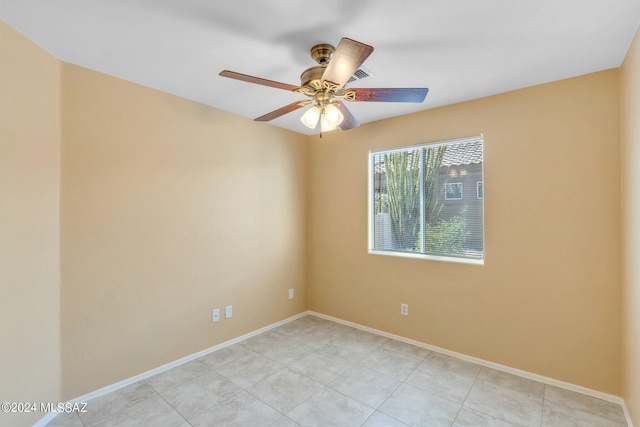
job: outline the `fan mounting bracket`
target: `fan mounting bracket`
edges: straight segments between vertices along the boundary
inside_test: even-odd
[[[326,66],[329,62],[332,56],[335,51],[335,47],[330,44],[317,44],[310,49],[310,55],[318,64]]]

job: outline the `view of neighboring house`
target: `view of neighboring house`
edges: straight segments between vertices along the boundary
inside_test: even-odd
[[[374,229],[373,250],[425,253],[434,255],[455,256],[466,258],[481,259],[483,250],[483,147],[481,138],[429,145],[373,154]],[[418,199],[422,199],[422,206],[412,203]]]

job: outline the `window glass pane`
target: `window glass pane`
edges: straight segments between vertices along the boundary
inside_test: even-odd
[[[420,151],[415,149],[413,150],[390,152],[374,156],[374,168],[375,172],[374,183],[374,207],[375,223],[374,245],[376,249],[410,252],[420,251],[421,208],[420,204],[421,178]]]
[[[371,157],[373,172],[373,188],[372,250],[472,259],[483,259],[484,244],[483,237],[483,142],[481,137],[476,137],[385,152],[372,153]]]

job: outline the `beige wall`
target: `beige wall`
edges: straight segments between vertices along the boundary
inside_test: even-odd
[[[346,133],[333,132],[321,140],[313,137],[310,148],[309,256],[308,260],[310,309],[454,351],[616,395],[621,392],[620,303],[621,281],[619,103],[618,70],[611,70],[370,124]],[[485,225],[486,263],[480,266],[367,254],[367,163],[369,150],[481,134],[485,136]],[[400,316],[399,303],[409,303],[409,317]]]
[[[305,137],[65,63],[63,67],[63,125],[61,223],[62,247],[62,340],[63,398],[73,398],[297,314],[306,309],[305,262],[306,145]],[[233,304],[233,319],[211,323],[211,309]],[[288,301],[288,288],[295,288],[296,298]]]
[[[638,32],[621,68],[621,105],[623,216],[623,304],[622,309],[623,319],[623,360],[622,364],[623,384],[622,394],[625,399],[634,423],[640,426],[640,262],[640,172],[640,32]]]
[[[60,398],[60,361],[59,300],[60,296],[59,241],[60,111],[60,63],[0,20],[0,326],[0,402],[57,402]],[[0,413],[0,425],[15,426],[30,425],[42,415],[37,413],[21,415]]]
[[[633,166],[638,163],[639,43],[633,44],[621,73],[612,70],[362,126],[347,133],[337,132],[307,138],[56,60],[0,22],[0,54],[11,60],[0,63],[0,236],[1,325],[0,340],[0,400],[54,401],[76,397],[311,308],[320,312],[491,361],[613,394],[623,394],[637,420],[639,411],[639,270],[627,261],[624,311],[621,317],[621,165],[627,182],[638,182]],[[480,266],[367,255],[367,154],[369,150],[477,134],[485,134],[486,265]],[[637,237],[638,190],[625,185],[625,234]],[[211,308],[234,305],[234,318],[215,324],[210,322]],[[639,237],[625,239],[624,252],[627,260],[637,259]],[[400,317],[399,303],[410,303],[410,317]],[[296,300],[287,300],[287,288],[296,288]],[[621,154],[619,120],[625,143]]]

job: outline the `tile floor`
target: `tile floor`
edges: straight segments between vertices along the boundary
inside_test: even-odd
[[[48,427],[65,426],[272,426],[276,427],[297,426],[386,426],[488,426],[492,427],[513,426],[626,426],[621,406],[491,369],[309,315],[274,329],[88,402],[87,413],[58,415]]]

